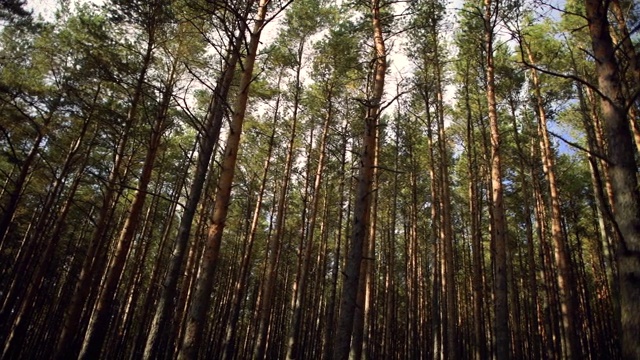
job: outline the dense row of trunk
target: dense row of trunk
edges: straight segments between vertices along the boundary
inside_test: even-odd
[[[65,18],[67,26],[87,27],[85,33],[42,31],[63,44],[75,36],[77,48],[58,55],[43,40],[4,45],[2,63],[21,48],[48,49],[29,66],[50,66],[39,85],[0,71],[1,175],[0,257],[2,261],[0,327],[3,359],[58,358],[390,359],[440,359],[639,358],[640,197],[637,181],[638,58],[619,2],[584,1],[595,63],[573,50],[568,52],[569,73],[558,86],[570,94],[574,108],[559,109],[586,137],[579,153],[570,155],[557,148],[550,129],[558,118],[554,106],[565,100],[551,89],[552,80],[536,39],[518,33],[526,76],[498,41],[500,29],[510,27],[505,3],[491,0],[465,8],[456,39],[460,60],[448,66],[443,3],[416,1],[407,40],[417,42],[409,57],[415,66],[411,85],[395,98],[388,77],[396,32],[390,19],[394,4],[380,0],[358,3],[344,13],[314,0],[179,4],[158,1],[110,4],[109,16]],[[136,46],[100,32],[92,22],[107,21],[138,38]],[[275,37],[263,37],[274,15],[285,12]],[[456,82],[454,100],[447,99],[450,80]],[[2,33],[24,25],[8,23]],[[355,24],[358,13],[366,22]]]

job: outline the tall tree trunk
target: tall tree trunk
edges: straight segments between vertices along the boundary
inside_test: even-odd
[[[198,155],[195,171],[174,244],[158,302],[156,306],[146,343],[143,356],[145,360],[155,359],[162,336],[174,332],[165,330],[168,326],[174,327],[176,322],[171,320],[171,313],[178,288],[178,283],[187,249],[193,223],[205,183],[213,151],[218,141],[224,117],[229,91],[233,81],[246,26],[246,22],[250,5],[248,4],[242,18],[239,22],[241,24],[236,37],[230,41],[228,54],[223,71],[212,94],[204,126],[198,136],[199,140]]]
[[[237,326],[240,318],[241,305],[245,295],[250,267],[250,263],[253,246],[259,223],[265,189],[268,178],[272,155],[275,139],[275,135],[278,123],[279,113],[280,95],[278,95],[274,110],[274,117],[272,133],[269,142],[262,179],[250,225],[245,253],[242,258],[239,278],[235,287],[235,292],[228,327],[226,334],[224,349],[224,359],[231,360],[236,353]],[[278,83],[278,89],[280,86],[280,77]]]
[[[108,227],[114,205],[119,193],[119,185],[123,180],[123,162],[125,158],[125,151],[129,144],[130,132],[137,119],[138,108],[142,100],[144,83],[151,63],[155,40],[155,31],[151,30],[148,37],[142,65],[137,77],[130,105],[121,135],[114,156],[114,160],[107,181],[105,192],[94,230],[81,268],[79,277],[64,318],[61,332],[55,352],[55,358],[60,360],[75,356],[77,349],[76,339],[80,331],[81,318],[85,304],[90,294],[90,288],[98,272],[101,273],[103,262],[99,253],[107,240]]]
[[[334,262],[332,260],[330,294],[327,303],[326,320],[324,339],[323,360],[331,360],[334,337],[336,298],[337,297],[338,283],[339,262],[341,251],[341,247],[343,232],[344,211],[342,211],[345,200],[345,186],[346,181],[345,176],[342,176],[339,184],[339,198],[337,230],[334,254]],[[347,147],[348,142],[345,135],[341,145],[340,161],[341,167],[340,174],[347,174],[346,167],[347,163],[346,159]],[[341,134],[346,134],[346,123]]]
[[[536,269],[531,200],[533,192],[529,190],[523,190],[523,210],[526,238],[526,255],[521,256],[526,257],[526,261],[522,261],[524,270],[527,278],[526,282],[528,289],[525,293],[529,295],[525,301],[526,307],[526,317],[529,321],[526,325],[529,332],[529,338],[524,341],[529,344],[528,349],[529,358],[538,358],[541,356],[540,349],[541,340],[539,328],[540,324],[538,313],[538,288],[536,274]],[[510,100],[511,114],[515,144],[518,152],[519,164],[518,180],[520,181],[522,189],[531,189],[532,183],[528,180],[534,176],[532,169],[526,163],[530,161],[527,150],[522,146],[528,142],[521,137],[518,129],[517,116],[517,105]],[[525,129],[529,128],[528,121],[525,125]],[[519,331],[521,334],[521,327]]]
[[[297,136],[298,116],[302,87],[301,72],[301,62],[303,54],[304,44],[300,43],[298,48],[297,57],[296,77],[294,86],[292,122],[283,176],[277,203],[277,207],[275,225],[275,234],[271,239],[266,252],[266,260],[265,277],[261,289],[261,299],[258,317],[257,336],[257,341],[253,357],[256,360],[261,360],[265,358],[269,328],[269,320],[271,316],[274,300],[275,287],[277,283],[278,263],[281,241],[284,235],[284,225],[287,207],[287,199],[293,162],[295,161],[294,150]]]
[[[106,337],[118,288],[134,237],[140,224],[140,219],[146,201],[149,185],[162,138],[167,126],[167,117],[173,94],[174,86],[176,79],[176,68],[178,64],[174,63],[166,83],[157,115],[150,136],[149,144],[132,204],[117,241],[116,250],[105,273],[104,286],[99,296],[87,330],[79,358],[84,359],[92,359],[99,358],[102,349],[102,345]]]
[[[320,201],[320,189],[323,177],[327,142],[331,122],[333,118],[332,89],[329,89],[328,99],[326,99],[328,108],[323,127],[318,152],[318,157],[314,179],[312,194],[311,207],[309,221],[305,234],[306,240],[304,246],[304,251],[300,254],[302,263],[299,276],[295,289],[292,313],[292,325],[290,329],[287,354],[287,359],[296,359],[301,353],[302,333],[302,315],[308,289],[307,281],[311,260],[311,253],[313,248],[315,227]]]
[[[376,127],[375,140],[376,138],[375,151],[373,162],[373,169],[371,189],[373,198],[371,206],[374,215],[370,220],[368,225],[367,234],[363,247],[363,258],[365,261],[361,263],[360,274],[354,319],[353,332],[351,341],[349,358],[353,360],[361,360],[367,339],[367,327],[368,323],[367,318],[370,314],[371,309],[370,305],[371,295],[373,288],[371,279],[373,268],[373,262],[375,257],[374,248],[376,224],[377,194],[377,179],[378,173],[377,169],[379,153],[378,145],[379,127]]]
[[[640,193],[638,188],[637,173],[638,169],[633,154],[635,154],[632,137],[627,118],[627,102],[623,95],[620,83],[619,71],[612,40],[609,31],[609,24],[607,18],[607,2],[599,0],[584,0],[596,65],[607,146],[607,156],[610,164],[609,169],[614,197],[613,210],[617,230],[621,236],[616,251],[618,266],[620,294],[620,323],[622,331],[622,356],[626,359],[640,359],[640,343],[637,338],[640,331],[640,265]]]
[[[574,290],[575,282],[567,240],[562,230],[562,215],[555,170],[555,161],[547,129],[547,119],[540,87],[540,83],[536,68],[530,69],[535,99],[535,105],[539,123],[538,128],[543,168],[544,172],[547,176],[551,206],[551,234],[554,246],[554,255],[558,270],[557,278],[561,304],[561,312],[566,344],[565,349],[565,357],[572,359],[582,359],[582,353],[577,325],[578,317],[578,309],[577,298]],[[524,46],[531,64],[537,64],[528,45]]]
[[[14,312],[14,304],[20,298],[20,306],[15,313],[15,317],[10,330],[8,328],[9,339],[3,339],[9,355],[13,353],[12,347],[20,347],[18,342],[23,341],[26,336],[29,320],[32,315],[36,297],[40,289],[60,239],[59,232],[71,206],[72,200],[82,177],[78,174],[72,183],[66,200],[60,211],[55,211],[54,204],[63,192],[68,177],[76,160],[82,156],[83,144],[92,119],[93,110],[87,117],[77,138],[72,144],[51,192],[44,205],[41,217],[37,224],[32,241],[37,245],[34,249],[38,258],[32,267],[32,272],[27,271],[26,261],[16,266],[20,269],[15,274],[21,274],[21,277],[16,276],[12,282],[9,291],[5,296],[0,318],[4,321],[9,320],[9,315]],[[78,171],[82,173],[86,165],[88,156],[84,156],[83,164]],[[18,285],[18,281],[25,282],[25,278],[27,283],[24,292],[20,291],[22,287]],[[100,90],[99,86],[94,99],[94,105]],[[87,146],[88,150],[92,146]]]
[[[510,358],[510,343],[509,320],[507,274],[507,254],[506,223],[503,196],[500,132],[495,90],[495,69],[493,51],[493,46],[495,26],[495,20],[498,4],[493,4],[491,0],[484,0],[485,7],[484,22],[484,36],[486,56],[486,79],[489,120],[491,151],[491,225],[494,256],[495,336],[497,360],[505,360]]]
[[[375,65],[373,91],[367,109],[363,139],[363,149],[361,154],[360,165],[354,212],[354,219],[350,246],[345,271],[345,276],[340,307],[339,323],[334,348],[333,360],[344,360],[348,358],[349,354],[359,282],[361,263],[370,220],[370,209],[372,194],[372,187],[374,168],[374,160],[376,152],[376,137],[380,108],[384,87],[386,68],[386,50],[383,35],[379,0],[372,0],[371,4],[373,36],[375,51]]]
[[[0,219],[0,250],[4,249],[6,245],[5,243],[8,233],[22,194],[33,165],[38,155],[46,135],[49,130],[48,128],[53,118],[57,106],[55,106],[44,119],[43,125],[36,129],[37,134],[25,159],[21,161],[20,170],[17,177],[13,182],[13,188],[9,193],[7,203],[2,206],[3,213]]]
[[[449,157],[447,149],[447,140],[444,122],[444,110],[443,91],[441,71],[441,62],[435,63],[437,93],[436,110],[436,121],[438,133],[438,148],[440,159],[441,199],[442,225],[440,229],[444,245],[445,259],[446,296],[447,302],[447,340],[448,352],[447,357],[450,359],[457,359],[461,356],[458,337],[458,309],[455,279],[453,232],[451,213],[450,179],[449,172]],[[435,58],[439,58],[437,47],[436,48]]]
[[[259,6],[253,29],[251,33],[243,68],[244,69],[240,83],[240,90],[234,106],[234,112],[230,127],[221,170],[213,213],[212,223],[209,228],[196,285],[187,316],[185,332],[178,358],[182,360],[197,358],[209,306],[209,300],[213,287],[215,269],[217,264],[223,232],[225,226],[230,201],[236,162],[249,95],[250,86],[253,80],[253,70],[261,34],[265,21],[269,0],[261,0]]]
[[[622,37],[621,44],[616,44],[616,47],[621,46],[624,56],[620,57],[626,60],[626,70],[631,73],[630,77],[622,80],[626,80],[623,85],[627,85],[623,89],[627,98],[628,116],[630,126],[636,148],[636,151],[640,152],[640,129],[637,122],[636,117],[637,112],[640,111],[640,106],[636,105],[635,100],[628,97],[636,95],[640,88],[640,57],[636,52],[631,35],[629,32],[625,16],[619,0],[611,0],[610,4],[612,12],[616,19],[618,31]],[[629,11],[633,11],[633,4],[631,4]],[[623,72],[622,76],[627,75]]]
[[[483,317],[484,286],[483,281],[482,237],[479,218],[480,208],[477,184],[479,183],[478,173],[477,155],[475,151],[475,132],[472,114],[469,87],[471,86],[469,76],[469,64],[468,61],[466,65],[464,90],[465,98],[465,106],[467,117],[467,155],[469,183],[469,204],[470,226],[470,233],[472,240],[473,295],[473,312],[474,334],[473,359],[478,360],[487,359],[487,351],[486,336]]]

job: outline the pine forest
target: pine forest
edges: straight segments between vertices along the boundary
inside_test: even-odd
[[[401,360],[640,359],[640,5],[629,0],[1,0],[0,9],[0,359],[238,359]]]

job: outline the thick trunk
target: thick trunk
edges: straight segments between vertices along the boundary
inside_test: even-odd
[[[599,90],[602,96],[601,101],[605,133],[607,140],[607,155],[609,162],[609,170],[614,198],[612,207],[617,230],[620,236],[616,254],[618,264],[620,295],[620,322],[622,333],[622,356],[626,359],[640,359],[640,343],[637,338],[640,331],[640,319],[637,315],[640,311],[640,196],[638,188],[637,175],[638,170],[635,162],[632,135],[629,127],[626,108],[626,102],[621,89],[619,72],[613,44],[609,31],[606,3],[600,0],[585,0],[585,5],[598,77]]]
[[[349,358],[352,360],[361,360],[364,355],[367,360],[367,354],[362,352],[366,347],[368,326],[367,316],[370,316],[371,307],[370,306],[372,288],[371,277],[373,269],[373,258],[375,258],[374,247],[376,219],[374,215],[370,220],[367,233],[363,247],[363,259],[366,260],[361,263],[360,276],[357,295],[352,338],[350,348],[350,353]],[[376,128],[376,152],[373,160],[372,189],[376,188],[378,156],[378,144],[379,128]],[[374,214],[377,206],[377,194],[374,190],[373,197],[371,206]]]
[[[636,151],[640,152],[640,129],[636,119],[636,115],[640,108],[630,97],[640,91],[640,58],[636,52],[631,35],[629,32],[625,16],[619,0],[611,0],[610,4],[612,12],[616,20],[618,30],[622,38],[620,44],[616,44],[616,47],[620,46],[624,55],[619,58],[626,60],[626,64],[621,67],[626,69],[626,73],[623,72],[625,89],[625,96],[627,97],[628,115],[629,122],[636,148]],[[630,12],[633,12],[633,6],[630,6]]]

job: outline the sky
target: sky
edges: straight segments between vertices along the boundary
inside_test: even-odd
[[[58,2],[57,0],[27,0],[27,8],[34,11],[35,15],[40,16],[46,19],[51,19],[55,10],[56,6]]]

